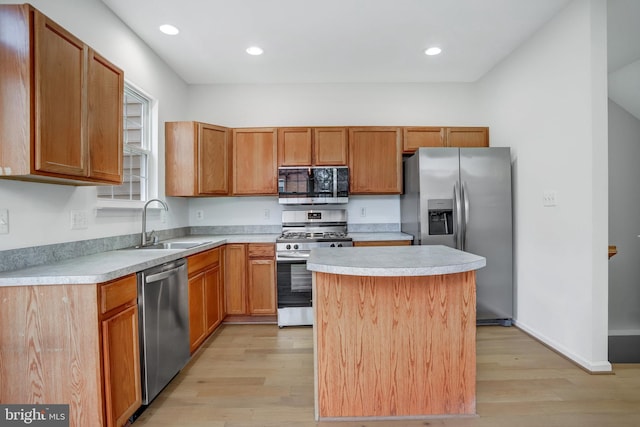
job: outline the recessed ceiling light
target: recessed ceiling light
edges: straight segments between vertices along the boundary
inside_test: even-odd
[[[431,47],[425,50],[425,54],[431,56],[440,54],[442,50],[438,47]]]
[[[159,27],[160,31],[168,35],[177,35],[179,32],[178,28],[172,25],[168,24],[164,24]]]
[[[247,47],[246,51],[248,54],[253,55],[260,55],[263,53],[263,49],[257,46],[252,46],[248,48]]]

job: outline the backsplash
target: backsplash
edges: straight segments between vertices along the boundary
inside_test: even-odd
[[[140,233],[70,242],[0,251],[0,272],[23,269],[34,266],[52,263],[82,256],[126,248],[140,244]],[[280,234],[282,230],[282,225],[248,225],[244,226],[202,226],[184,227],[166,230],[160,230],[155,232],[160,241],[190,235],[218,235],[241,234]],[[394,223],[366,224],[348,224],[348,232],[400,232],[400,224]]]
[[[31,247],[0,251],[0,272],[23,269],[28,267],[52,263],[82,256],[131,247],[140,244],[140,233],[108,237]],[[189,227],[183,227],[167,230],[160,230],[154,233],[162,240],[184,236],[189,234]]]

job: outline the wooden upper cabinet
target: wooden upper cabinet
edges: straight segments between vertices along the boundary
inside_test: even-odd
[[[278,166],[340,166],[347,165],[347,128],[279,128],[278,133]]]
[[[401,143],[402,137],[401,128],[389,127],[363,127],[363,128],[349,128],[349,145],[350,193],[355,194],[400,194],[402,190],[402,148]]]
[[[421,147],[489,147],[489,142],[488,127],[405,127],[403,130],[403,153],[412,153]]]
[[[88,140],[90,177],[100,180],[116,183],[121,183],[123,179],[123,111],[124,81],[122,71],[91,49],[89,49],[88,68],[88,103],[87,134]]]
[[[277,130],[272,128],[246,128],[246,129],[233,129],[233,195],[277,195]]]
[[[74,184],[120,184],[122,180],[122,107],[124,73],[73,35],[29,5],[0,5],[0,27],[11,29],[5,33],[10,40],[3,40],[0,44],[0,99],[10,103],[11,107],[0,110],[0,122],[5,124],[0,129],[0,176],[19,179]]]
[[[346,166],[348,158],[348,135],[347,128],[338,127],[336,128],[313,128],[313,154],[314,164],[318,166]]]
[[[446,135],[447,145],[450,147],[489,147],[489,129],[486,127],[451,127],[446,129]]]
[[[310,128],[278,128],[278,166],[308,166],[312,164],[312,134]]]
[[[167,196],[184,196],[229,195],[229,152],[230,146],[229,129],[200,122],[165,122],[165,191]]]
[[[88,175],[87,147],[83,140],[83,123],[85,119],[84,101],[86,97],[84,89],[87,76],[85,64],[88,51],[84,43],[69,33],[42,14],[34,12],[35,53],[34,57],[35,75],[35,167],[36,171],[83,177]]]
[[[403,129],[403,153],[410,153],[414,152],[421,147],[445,147],[445,142],[444,138],[445,136],[443,128],[439,127],[407,127]]]

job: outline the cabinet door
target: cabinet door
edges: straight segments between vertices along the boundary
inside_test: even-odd
[[[103,361],[105,384],[106,418],[108,426],[121,426],[125,424],[130,416],[141,406],[141,383],[139,355],[138,326],[138,312],[137,305],[133,305],[113,316],[102,321],[103,349],[104,355]]]
[[[440,127],[408,127],[403,129],[403,153],[412,153],[421,147],[445,147],[445,139],[444,129]]]
[[[229,142],[228,129],[199,122],[198,127],[198,194],[228,194],[229,168],[228,144]]]
[[[225,253],[225,285],[226,313],[232,315],[242,315],[247,314],[246,295],[246,274],[247,264],[246,245],[242,244],[232,244],[226,246]]]
[[[311,152],[312,140],[310,128],[282,128],[278,130],[278,166],[310,166],[312,163]]]
[[[220,298],[221,294],[220,289],[221,285],[220,274],[220,268],[216,266],[215,268],[210,269],[205,272],[205,283],[206,317],[206,322],[207,336],[212,333],[215,329],[222,321],[220,303]]]
[[[36,11],[34,15],[35,23],[35,53],[34,57],[35,77],[35,171],[82,177],[88,176],[87,156],[83,133],[83,124],[85,120],[83,105],[85,97],[86,77],[86,57],[88,49],[81,41],[41,14]]]
[[[314,128],[313,133],[313,144],[314,156],[313,161],[315,165],[322,166],[340,166],[347,165],[348,145],[347,146],[348,137],[347,128]]]
[[[205,313],[205,273],[200,273],[189,279],[188,284],[189,314],[190,350],[192,353],[197,349],[204,339],[206,334]]]
[[[123,175],[123,131],[122,126],[124,82],[124,72],[90,49],[88,63],[88,86],[87,101],[88,105],[87,120],[87,133],[89,153],[89,176],[98,180],[122,184]],[[117,122],[118,126],[114,126]]]
[[[402,174],[401,133],[400,128],[370,127],[366,128],[349,128],[349,135],[350,192],[354,194],[400,194],[402,190]]]
[[[248,290],[249,310],[250,314],[267,315],[271,315],[276,314],[276,294],[275,271],[275,260],[271,259],[250,259],[248,264],[249,276]]]
[[[489,147],[489,141],[488,128],[484,127],[455,127],[453,128],[446,128],[446,136],[447,146],[452,147]]]
[[[240,195],[277,195],[277,133],[275,129],[233,129],[233,194]]]

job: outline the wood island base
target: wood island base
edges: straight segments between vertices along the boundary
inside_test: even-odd
[[[325,273],[313,271],[314,327],[315,420],[414,419],[441,416],[473,416],[476,412],[476,309],[475,271],[429,276],[359,276]]]

